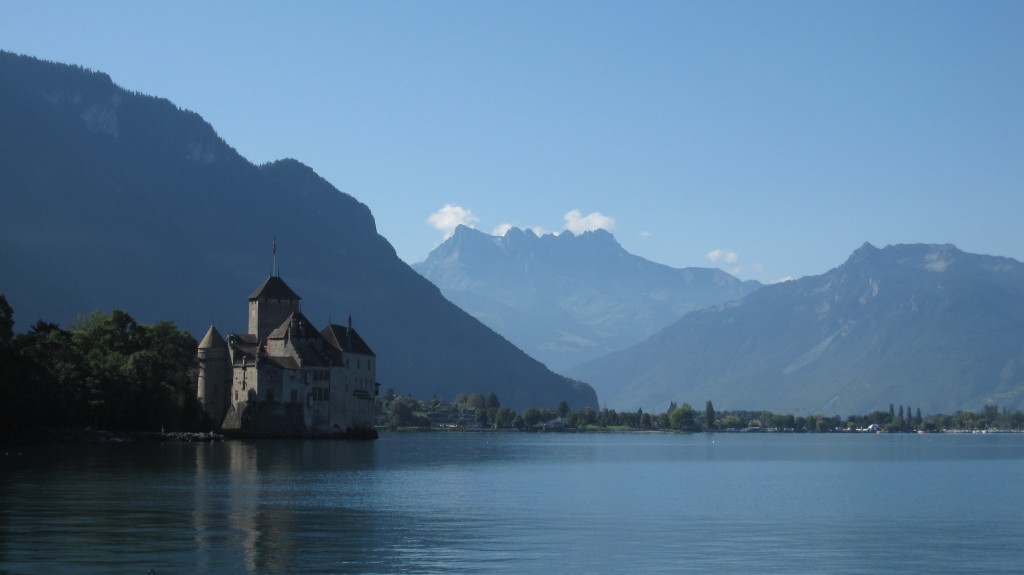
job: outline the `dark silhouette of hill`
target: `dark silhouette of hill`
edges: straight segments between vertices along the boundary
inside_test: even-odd
[[[855,414],[883,408],[892,403],[918,406],[927,413],[974,409],[991,402],[1012,410],[1024,408],[1024,265],[1013,259],[964,253],[951,245],[897,245],[878,249],[865,243],[842,265],[821,275],[763,287],[741,301],[690,314],[639,345],[589,363],[569,372],[592,383],[610,406],[622,409],[665,409],[671,400],[699,405],[710,399],[720,409],[769,409],[784,413]]]
[[[513,228],[500,238],[460,225],[449,239],[431,252],[426,260],[411,267],[440,287],[445,296],[534,357],[556,370],[562,370],[642,341],[689,312],[738,299],[760,287],[759,282],[744,282],[718,269],[698,268],[675,269],[629,253],[605,229],[575,235],[571,232],[537,237],[532,231]]]
[[[280,274],[303,299],[303,312],[320,327],[351,315],[355,326],[378,354],[381,386],[422,397],[450,398],[459,392],[495,392],[507,407],[554,406],[563,399],[574,407],[597,404],[592,388],[556,375],[445,299],[439,290],[398,259],[391,245],[378,234],[369,207],[341,192],[297,160],[283,160],[255,167],[222,140],[198,114],[179,109],[167,100],[125,91],[101,73],[0,51],[0,270],[0,288],[13,306],[19,331],[40,319],[64,323],[93,310],[123,309],[144,322],[168,319],[198,335],[213,321],[223,333],[246,330],[247,297],[271,272],[271,245],[276,234]]]

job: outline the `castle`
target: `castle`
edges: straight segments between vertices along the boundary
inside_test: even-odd
[[[230,334],[226,341],[214,326],[210,327],[198,347],[199,372],[197,392],[200,404],[223,433],[236,436],[373,438],[377,435],[373,428],[375,401],[379,385],[376,381],[375,354],[352,327],[351,316],[346,327],[332,324],[318,332],[300,310],[300,298],[279,276],[271,275],[249,298],[248,334]]]

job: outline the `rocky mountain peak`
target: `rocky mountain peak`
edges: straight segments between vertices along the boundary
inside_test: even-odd
[[[412,267],[439,287],[446,297],[555,370],[560,369],[639,341],[687,312],[736,299],[760,287],[757,282],[743,282],[719,270],[704,268],[677,269],[652,262],[627,252],[609,231],[597,230],[574,234],[568,231],[538,236],[530,230],[511,228],[502,236],[493,236],[465,227],[458,227],[453,236]]]

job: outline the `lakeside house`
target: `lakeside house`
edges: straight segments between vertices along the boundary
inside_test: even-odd
[[[199,371],[197,393],[201,405],[223,433],[235,436],[376,438],[373,422],[379,385],[376,381],[376,355],[352,327],[351,315],[346,326],[331,324],[319,332],[301,312],[299,296],[278,276],[272,275],[249,296],[248,334],[229,334],[226,340],[212,324],[198,347]]]

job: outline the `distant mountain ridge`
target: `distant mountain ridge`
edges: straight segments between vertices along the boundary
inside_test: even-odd
[[[451,237],[431,252],[426,260],[411,267],[438,286],[446,297],[552,369],[560,370],[642,341],[688,312],[740,298],[761,286],[758,282],[740,280],[720,270],[707,268],[671,268],[629,253],[606,230],[589,231],[578,235],[568,232],[538,236],[531,231],[512,228],[502,236],[494,236],[460,225]]]
[[[284,160],[256,167],[239,155],[197,114],[179,109],[167,100],[133,93],[118,87],[104,74],[0,51],[0,261],[0,291],[6,293],[21,332],[38,319],[63,323],[94,310],[123,309],[144,323],[168,318],[199,336],[214,321],[223,332],[244,332],[248,295],[271,273],[271,242],[275,235],[281,275],[302,298],[304,314],[321,329],[330,319],[353,315],[354,326],[378,354],[378,376],[383,386],[420,397],[452,398],[456,393],[494,391],[506,407],[553,406],[564,400],[574,407],[597,404],[590,387],[556,375],[442,297],[439,290],[398,259],[392,247],[377,231],[370,209],[295,160]]]
[[[572,369],[568,373],[592,383],[609,406],[621,409],[665,409],[671,400],[699,405],[710,399],[719,409],[769,409],[785,413],[850,414],[885,408],[890,403],[915,405],[927,412],[952,412],[993,403],[1011,409],[1024,408],[1024,265],[1014,259],[965,253],[951,245],[896,245],[879,249],[865,243],[840,266],[824,274],[764,287],[743,300],[690,314],[639,345]]]

